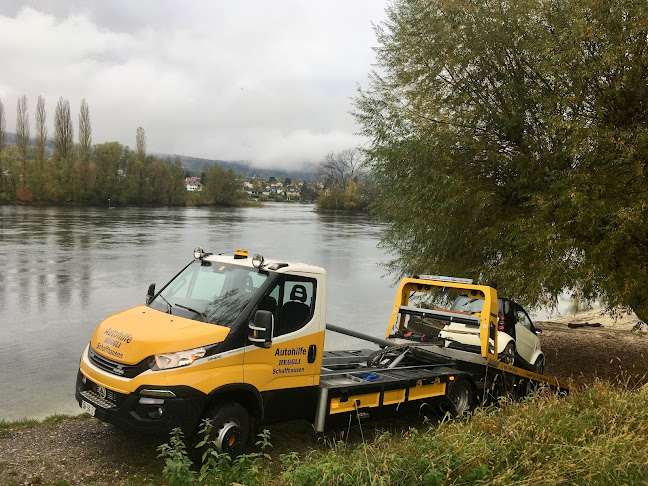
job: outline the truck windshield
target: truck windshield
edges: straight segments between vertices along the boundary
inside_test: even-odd
[[[247,267],[216,262],[194,261],[169,283],[149,304],[151,308],[178,315],[190,314],[190,318],[224,326],[230,327],[242,311],[266,280],[267,274]]]

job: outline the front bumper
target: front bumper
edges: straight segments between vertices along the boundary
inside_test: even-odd
[[[123,428],[149,434],[167,434],[175,428],[181,428],[186,436],[194,433],[207,402],[205,394],[190,387],[183,386],[163,388],[176,396],[160,398],[145,396],[138,392],[149,387],[160,391],[160,386],[152,387],[141,386],[132,394],[122,394],[109,390],[103,389],[88,379],[79,371],[77,376],[75,397],[80,407],[84,401],[94,407],[94,416],[104,422],[108,422]]]

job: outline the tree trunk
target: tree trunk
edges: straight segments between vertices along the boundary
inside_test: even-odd
[[[644,301],[641,305],[632,306],[632,309],[640,320],[647,324],[648,324],[648,302]]]

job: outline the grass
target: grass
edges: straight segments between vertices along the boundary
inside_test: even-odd
[[[25,418],[12,421],[7,421],[3,419],[0,419],[0,437],[5,436],[10,429],[19,429],[32,427],[43,424],[50,424],[58,422],[62,420],[77,419],[81,419],[89,417],[85,414],[74,415],[60,414],[56,414],[40,419]]]
[[[387,434],[349,450],[341,442],[302,457],[295,453],[281,457],[279,468],[269,462],[257,466],[254,476],[247,475],[245,485],[286,485],[452,485],[456,484],[501,485],[515,484],[534,485],[572,484],[579,485],[648,484],[648,384],[638,389],[597,382],[583,392],[564,397],[551,394],[537,396],[518,403],[505,403],[501,406],[479,410],[466,419],[441,423],[423,431],[413,429],[399,436]],[[186,483],[168,481],[168,484],[194,484]]]
[[[372,443],[363,445],[347,454],[336,450],[315,454],[283,472],[277,483],[294,485],[311,484],[443,484],[512,484],[645,484],[648,477],[648,385],[635,390],[598,382],[588,389],[565,398],[554,395],[536,397],[521,403],[511,403],[504,407],[477,411],[469,420],[444,423],[423,433],[414,429],[400,439],[384,435]]]

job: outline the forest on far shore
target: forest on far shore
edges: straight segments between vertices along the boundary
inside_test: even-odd
[[[104,204],[127,205],[202,205],[233,206],[246,197],[241,182],[232,168],[226,169],[217,164],[204,166],[203,190],[197,193],[187,193],[185,182],[185,174],[180,157],[162,159],[146,153],[146,136],[143,127],[136,128],[136,150],[114,141],[93,145],[88,103],[82,99],[78,120],[78,143],[74,143],[74,131],[69,101],[61,97],[57,103],[54,119],[54,136],[48,140],[44,97],[39,96],[35,114],[36,133],[32,140],[26,96],[18,98],[15,145],[7,145],[5,107],[0,99],[0,202]]]

